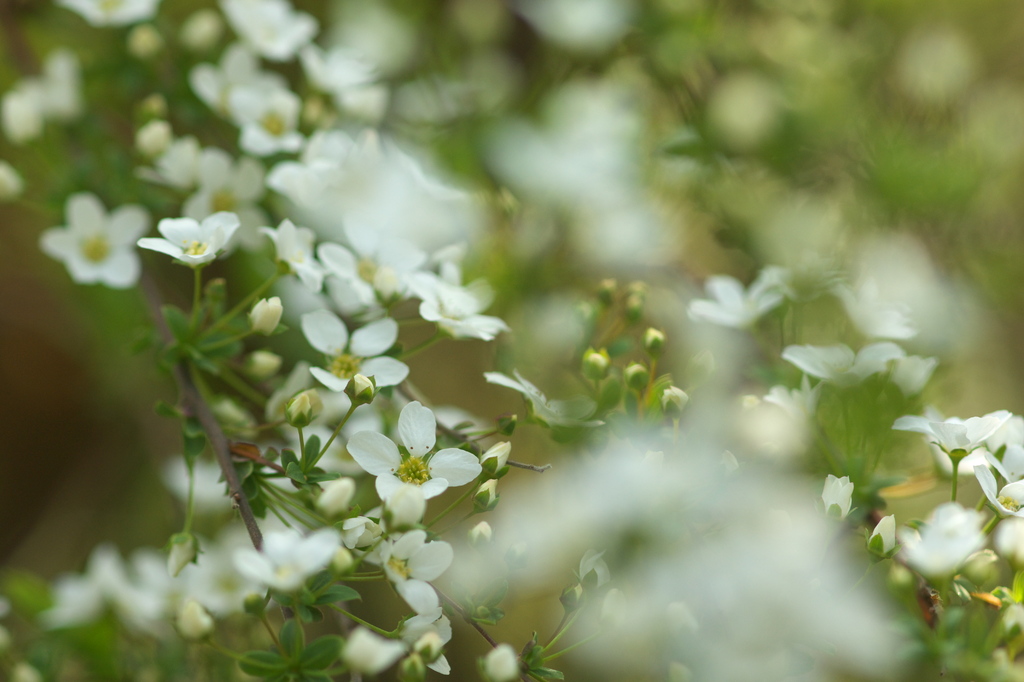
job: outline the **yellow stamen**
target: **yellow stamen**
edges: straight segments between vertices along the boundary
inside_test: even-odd
[[[267,132],[276,137],[283,135],[286,131],[286,125],[281,116],[274,112],[268,112],[260,121],[260,123]]]
[[[214,212],[227,211],[233,211],[236,207],[238,202],[234,194],[229,190],[219,190],[212,195],[211,202],[211,207]]]
[[[411,572],[407,560],[400,559],[396,557],[390,557],[387,563],[389,568],[395,573],[406,579],[410,578]]]
[[[203,255],[209,250],[209,244],[197,241],[193,241],[189,244],[187,242],[184,251],[184,255],[197,256]]]
[[[404,482],[419,486],[431,479],[427,464],[421,458],[413,456],[407,459],[399,466],[396,472],[396,476]]]
[[[335,357],[331,362],[329,367],[329,371],[336,376],[343,379],[350,379],[358,373],[361,365],[362,358],[347,354],[342,354]]]
[[[81,246],[81,250],[86,259],[92,262],[97,263],[104,261],[110,253],[110,244],[104,235],[93,235],[86,239]]]

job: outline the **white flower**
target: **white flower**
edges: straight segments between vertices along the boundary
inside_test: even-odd
[[[292,59],[300,49],[309,44],[318,31],[318,23],[313,16],[295,10],[287,0],[221,0],[221,7],[234,31],[254,50],[262,56],[273,61],[286,61]]]
[[[340,545],[340,534],[332,528],[323,528],[305,537],[293,530],[265,533],[262,551],[246,548],[237,550],[234,555],[235,566],[242,575],[263,585],[285,592],[295,591],[310,577],[325,568],[331,560]]]
[[[204,219],[200,223],[190,218],[164,219],[159,222],[158,229],[164,238],[143,238],[138,241],[139,247],[157,251],[168,255],[193,268],[210,262],[216,258],[225,247],[239,226],[239,219],[234,213],[218,212]]]
[[[350,477],[341,477],[325,484],[321,493],[316,499],[316,508],[329,517],[337,516],[349,510],[356,491],[356,482]]]
[[[520,677],[520,671],[518,659],[514,649],[508,643],[502,643],[490,651],[483,659],[483,671],[489,682],[512,682]]]
[[[198,140],[192,136],[174,139],[154,162],[155,168],[142,167],[137,170],[137,174],[145,180],[182,189],[188,189],[194,186],[198,178],[201,150]]]
[[[219,13],[210,8],[203,8],[193,13],[182,23],[179,35],[183,46],[194,52],[202,52],[210,49],[219,41],[224,29],[224,24]]]
[[[395,238],[390,239],[370,230],[346,230],[353,251],[334,243],[325,243],[318,246],[317,253],[327,272],[335,277],[349,290],[360,306],[367,307],[376,305],[379,298],[386,302],[404,295],[408,288],[409,276],[424,264],[427,258],[425,253],[407,241]]]
[[[1014,482],[1024,479],[1024,446],[1013,444],[1007,445],[1001,461],[992,454],[992,449],[991,437],[988,441],[988,449],[984,450],[984,456],[987,463],[998,471],[1007,482]]]
[[[895,515],[887,515],[880,520],[876,525],[871,534],[868,541],[869,546],[884,555],[887,554],[895,548],[896,540],[895,534],[896,530],[895,519]]]
[[[815,414],[819,395],[822,384],[821,381],[812,388],[809,383],[808,375],[803,376],[800,388],[790,389],[780,385],[773,386],[763,398],[764,402],[773,404],[781,408],[792,418],[798,421],[805,420]]]
[[[82,110],[80,72],[78,60],[74,53],[66,49],[59,49],[50,54],[44,63],[42,75],[23,79],[4,95],[1,107],[2,126],[7,137],[16,144],[26,142],[40,135],[46,119],[69,120],[79,115]]]
[[[41,90],[26,83],[22,82],[4,95],[0,108],[0,120],[5,134],[10,141],[16,144],[27,142],[39,136],[42,132],[45,118],[43,108]]]
[[[225,49],[218,67],[207,63],[197,65],[189,74],[189,83],[196,95],[212,109],[223,115],[228,115],[230,96],[233,89],[243,86],[254,86],[258,88],[286,88],[286,81],[278,74],[261,70],[258,57],[242,43],[233,43]]]
[[[148,122],[136,131],[135,140],[135,145],[141,154],[148,157],[156,157],[163,154],[168,148],[173,140],[173,132],[169,123],[165,120],[157,119]]]
[[[233,88],[229,94],[228,106],[232,119],[241,129],[239,145],[244,151],[259,156],[266,156],[280,152],[296,152],[303,146],[304,138],[296,129],[302,101],[288,89],[275,86],[257,86],[247,85]]]
[[[937,506],[920,532],[906,528],[899,534],[902,547],[901,554],[910,566],[929,578],[938,579],[950,577],[970,555],[984,546],[986,538],[981,531],[983,516],[974,510],[965,509],[956,503],[950,502]]]
[[[356,54],[340,49],[324,50],[316,45],[312,44],[303,48],[299,53],[302,65],[308,79],[315,87],[334,96],[340,102],[348,90],[373,83],[377,78],[376,65]]]
[[[10,682],[44,682],[43,675],[34,667],[30,664],[24,661],[20,661],[11,666],[10,677]]]
[[[844,284],[836,285],[833,290],[835,294],[843,303],[850,318],[858,329],[868,338],[893,339],[909,339],[917,335],[917,329],[909,315],[910,309],[906,304],[885,300],[882,296],[877,283],[873,278],[866,278],[858,284],[856,291]]]
[[[187,598],[177,614],[176,624],[179,632],[185,640],[196,641],[204,639],[212,633],[214,628],[214,622],[212,617],[200,603],[194,599]]]
[[[63,262],[74,280],[79,283],[101,283],[113,288],[126,288],[134,285],[140,276],[140,260],[134,248],[135,242],[149,229],[149,215],[142,207],[134,205],[120,207],[108,215],[101,201],[92,193],[81,193],[70,196],[66,205],[67,226],[47,230],[41,235],[40,246],[46,254]]]
[[[735,278],[723,275],[708,277],[705,287],[710,299],[698,299],[691,301],[688,307],[688,313],[691,319],[706,321],[725,326],[737,328],[745,328],[751,326],[762,316],[782,303],[784,296],[772,280],[760,277],[747,289]]]
[[[351,437],[348,443],[349,453],[365,471],[376,477],[376,489],[382,500],[386,500],[404,483],[420,486],[425,499],[430,499],[443,493],[448,487],[465,485],[478,477],[482,470],[480,463],[472,453],[456,448],[448,448],[432,453],[436,440],[436,420],[432,411],[417,402],[411,402],[403,408],[398,420],[398,437],[408,454],[403,457],[394,441],[379,433],[370,431],[360,431]]]
[[[854,485],[847,476],[840,478],[830,474],[826,480],[821,497],[827,514],[831,516],[836,516],[841,519],[846,517],[849,513],[852,501],[852,496]]]
[[[973,468],[975,474],[984,494],[1000,516],[1015,516],[1024,518],[1024,481],[1021,480],[1010,482],[997,491],[997,482],[990,469],[984,465],[978,465]]]
[[[414,530],[404,534],[401,538],[394,542],[388,542],[381,546],[380,562],[399,595],[419,614],[429,613],[438,608],[439,602],[437,594],[428,582],[437,578],[451,565],[454,554],[450,544],[441,540],[426,542],[426,532],[422,530]]]
[[[160,0],[58,0],[58,4],[67,8],[79,14],[92,26],[123,26],[151,19],[155,16]]]
[[[441,653],[443,646],[452,639],[452,629],[450,621],[444,614],[439,605],[436,609],[410,617],[402,623],[400,635],[407,646],[422,654],[427,662],[427,667],[443,675],[449,675],[451,669],[447,660]]]
[[[524,15],[540,32],[547,39],[563,47],[580,52],[597,52],[607,49],[629,29],[630,16],[635,8],[633,4],[625,0],[524,0],[517,4]]]
[[[259,246],[262,240],[257,231],[257,227],[266,223],[266,213],[257,205],[265,194],[263,165],[253,158],[244,156],[236,160],[223,150],[215,148],[206,148],[199,155],[194,177],[198,183],[197,191],[185,201],[182,212],[185,217],[201,220],[216,212],[229,211],[237,215],[241,224],[236,238],[246,248],[254,248]]]
[[[359,516],[344,520],[342,527],[342,542],[348,549],[360,549],[369,547],[380,537],[383,531],[377,523],[364,516]]]
[[[1006,559],[1018,570],[1024,566],[1024,519],[1018,518],[1009,518],[1002,521],[996,529],[994,540],[994,545],[998,553]]]
[[[426,508],[426,499],[420,486],[407,483],[402,483],[390,496],[386,501],[384,507],[384,518],[390,531],[407,529],[419,523],[423,518]]]
[[[374,377],[378,387],[398,385],[408,376],[408,367],[396,358],[380,355],[392,346],[397,338],[398,330],[397,324],[392,318],[385,318],[366,325],[357,330],[350,336],[344,323],[337,315],[326,310],[318,310],[301,316],[302,331],[312,347],[327,355],[327,369],[316,367],[310,368],[310,373],[330,390],[338,392],[343,391],[355,374]]]
[[[362,627],[356,627],[348,638],[342,654],[344,660],[353,671],[368,675],[375,675],[383,671],[395,663],[405,652],[405,646],[400,642],[379,636]]]
[[[974,417],[963,420],[955,417],[942,420],[932,420],[927,417],[917,416],[905,416],[898,418],[894,424],[892,429],[918,432],[930,437],[932,442],[949,455],[958,450],[962,451],[961,457],[982,446],[984,442],[1009,420],[1012,414],[1004,409],[979,417]]]
[[[216,617],[223,617],[243,612],[245,598],[254,594],[262,596],[266,589],[262,583],[246,576],[237,569],[234,560],[235,551],[244,549],[251,550],[250,539],[244,530],[236,526],[223,530],[215,541],[204,541],[204,552],[197,557],[197,563],[186,566],[181,575],[185,583],[185,595],[194,599]],[[222,489],[221,498],[225,497]]]
[[[588,549],[580,560],[578,576],[581,582],[586,581],[589,573],[594,572],[596,582],[595,587],[599,588],[610,580],[610,572],[606,562],[603,559],[604,552],[592,549]]]
[[[467,285],[461,286],[447,282],[429,273],[419,273],[409,279],[413,291],[422,301],[419,310],[420,315],[423,319],[437,323],[439,327],[455,338],[476,338],[488,341],[494,339],[498,333],[509,330],[507,326],[500,318],[479,314],[489,307],[493,298],[493,291],[485,281],[478,280]]]
[[[903,394],[908,397],[919,394],[932,375],[938,363],[937,359],[932,357],[927,358],[916,356],[899,357],[894,360],[891,379],[900,389]]]
[[[569,400],[550,400],[534,385],[525,379],[518,371],[514,369],[515,380],[500,372],[486,372],[484,376],[487,382],[507,387],[519,392],[526,398],[529,411],[533,417],[549,426],[580,427],[590,427],[602,425],[602,421],[585,419],[594,413],[596,406],[591,399],[585,396],[578,396]]]
[[[261,232],[271,238],[275,245],[277,260],[286,263],[308,289],[314,292],[319,292],[322,286],[324,274],[323,268],[313,256],[314,232],[307,227],[297,227],[289,220],[285,218],[276,230],[268,227],[261,228]]]
[[[885,371],[889,362],[905,356],[905,351],[894,343],[884,342],[865,346],[856,354],[848,347],[842,344],[830,346],[792,345],[784,349],[781,357],[808,374],[841,386],[850,386],[861,382],[869,376]]]

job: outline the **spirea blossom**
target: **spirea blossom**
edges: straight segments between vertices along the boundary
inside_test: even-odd
[[[920,532],[907,528],[898,535],[903,546],[901,553],[909,565],[929,578],[938,579],[949,577],[961,566],[968,556],[984,546],[985,538],[981,530],[983,516],[978,512],[964,508],[953,502],[937,506]]]
[[[243,576],[265,586],[285,592],[295,591],[310,577],[326,567],[340,546],[340,534],[332,528],[323,528],[304,537],[296,531],[290,530],[265,533],[262,551],[250,548],[238,549],[234,555],[235,566]]]
[[[312,347],[324,354],[327,360],[326,367],[312,367],[309,372],[325,386],[335,392],[342,392],[356,374],[374,378],[377,386],[392,386],[401,383],[409,373],[407,365],[394,358],[382,355],[396,342],[398,331],[397,323],[392,318],[386,318],[367,324],[350,335],[344,322],[335,314],[326,310],[318,310],[301,316],[301,324],[304,335]]]
[[[90,24],[97,27],[108,26],[123,26],[151,19],[155,16],[160,0],[58,0],[58,4],[79,14]]]
[[[288,0],[221,0],[220,4],[231,26],[250,47],[263,57],[275,61],[287,61],[293,58],[301,48],[309,44],[319,28],[317,20],[309,14],[296,11]]]
[[[156,251],[169,255],[184,264],[194,268],[208,263],[217,258],[225,248],[240,224],[238,217],[234,213],[218,212],[198,222],[190,218],[162,219],[157,227],[163,238],[143,238],[138,241],[139,247]]]

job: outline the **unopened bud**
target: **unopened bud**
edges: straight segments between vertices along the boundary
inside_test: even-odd
[[[24,182],[20,174],[8,162],[0,160],[0,201],[6,201],[14,199],[20,196],[24,190]]]
[[[155,27],[149,24],[136,25],[129,33],[128,38],[128,52],[133,56],[141,60],[146,60],[154,56],[162,50],[164,46],[164,40]]]
[[[518,657],[510,644],[503,643],[492,649],[483,659],[481,667],[483,673],[488,682],[511,682],[519,678],[520,672]]]
[[[283,307],[279,297],[272,297],[268,299],[262,299],[255,304],[252,309],[249,316],[253,332],[265,335],[271,335],[277,327],[283,314]]]
[[[501,435],[508,436],[512,435],[517,425],[518,418],[516,414],[512,414],[497,418],[497,430]]]
[[[243,599],[243,609],[247,614],[255,616],[260,616],[264,613],[267,603],[267,598],[262,594],[254,593],[250,593]]]
[[[560,602],[567,614],[574,612],[580,607],[584,594],[584,590],[581,584],[577,583],[564,589],[560,596]]]
[[[610,357],[606,349],[595,350],[591,348],[584,353],[582,363],[582,373],[589,379],[593,381],[598,381],[602,380],[607,376],[610,365]]]
[[[495,478],[499,478],[507,472],[508,468],[507,463],[512,445],[506,441],[502,441],[485,451],[481,457],[481,464],[483,472]]]
[[[371,403],[373,401],[376,391],[376,386],[374,378],[365,376],[361,374],[355,374],[346,386],[344,390],[345,394],[351,399],[353,405],[359,405]]]
[[[244,373],[250,378],[256,381],[263,381],[275,376],[280,369],[282,364],[282,360],[281,356],[266,350],[257,350],[248,355],[245,360],[243,366]]]
[[[426,662],[431,663],[438,659],[443,653],[444,642],[440,634],[433,630],[429,630],[422,635],[413,645],[413,651],[421,655]]]
[[[301,392],[294,397],[286,404],[285,415],[287,422],[292,426],[299,428],[305,427],[320,414],[323,406],[317,390],[312,388]]]
[[[624,369],[624,378],[627,385],[631,390],[639,392],[646,388],[650,379],[650,371],[646,366],[640,363],[632,363]]]
[[[422,682],[426,676],[426,665],[421,655],[414,652],[402,660],[399,665],[398,674],[399,682]]]
[[[214,631],[214,620],[202,605],[194,599],[188,598],[179,610],[176,621],[177,629],[183,638],[190,641],[197,641],[205,639]]]
[[[649,355],[656,358],[660,356],[663,350],[666,339],[665,333],[658,329],[651,327],[646,330],[643,336],[642,342],[645,350]]]
[[[601,281],[598,285],[596,293],[599,301],[605,306],[610,306],[613,302],[618,286],[618,282],[614,279],[609,278]]]
[[[187,564],[194,562],[198,552],[198,544],[194,536],[190,533],[178,533],[171,537],[170,542],[170,546],[167,564],[168,571],[171,577],[177,577]]]
[[[477,524],[469,531],[468,536],[471,543],[475,545],[490,543],[492,537],[492,529],[489,523],[485,521],[482,521]]]
[[[169,146],[173,138],[173,132],[169,123],[162,119],[156,119],[148,122],[137,131],[135,137],[135,145],[138,151],[146,157],[153,158],[163,154]]]
[[[675,418],[679,417],[689,400],[688,394],[678,387],[673,385],[668,387],[662,392],[661,399],[661,405],[665,415]]]
[[[139,114],[144,119],[165,119],[168,114],[168,107],[166,98],[159,94],[153,94],[142,100],[139,105]]]
[[[474,507],[477,512],[484,512],[493,510],[500,498],[496,491],[497,480],[491,479],[481,484],[474,496]]]
[[[999,572],[998,564],[999,558],[992,549],[984,549],[975,553],[968,558],[963,570],[963,575],[977,586],[983,587],[997,579]]]
[[[894,515],[889,515],[882,518],[876,525],[869,538],[868,545],[869,550],[873,553],[880,556],[884,556],[895,548],[896,541],[895,532],[896,528]]]
[[[646,301],[647,289],[646,285],[641,282],[633,282],[629,286],[625,304],[625,312],[627,320],[631,322],[636,322],[643,316]]]
[[[598,315],[598,308],[593,304],[586,301],[579,301],[574,305],[574,310],[577,316],[584,326],[590,328],[596,322]]]
[[[419,486],[404,483],[397,488],[385,502],[384,519],[389,531],[396,531],[407,530],[417,524],[422,520],[426,507],[426,502],[423,492]]]
[[[238,435],[244,438],[256,438],[255,428],[256,422],[253,416],[238,403],[229,397],[224,396],[211,403],[211,409],[220,423],[232,430]]]
[[[224,28],[224,23],[220,16],[215,10],[206,8],[198,11],[189,16],[182,25],[180,33],[180,41],[187,49],[197,52],[204,52],[214,47],[220,39]]]
[[[352,569],[355,560],[351,552],[345,547],[340,547],[335,553],[332,558],[330,566],[335,575],[341,576],[346,574]]]
[[[316,507],[328,517],[338,516],[348,511],[356,491],[356,482],[350,477],[341,477],[325,484],[321,493],[316,500]]]

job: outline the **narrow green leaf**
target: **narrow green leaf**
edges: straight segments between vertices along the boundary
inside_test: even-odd
[[[304,473],[299,465],[294,462],[290,462],[285,468],[286,475],[293,480],[302,485],[308,484],[308,482]]]
[[[292,660],[296,660],[305,647],[305,637],[303,627],[293,618],[285,621],[280,631],[279,636],[280,643],[284,650]]]
[[[239,661],[239,667],[246,673],[258,677],[270,677],[268,676],[279,674],[287,669],[288,665],[284,658],[275,652],[267,651],[252,651],[245,653]]]
[[[320,670],[328,667],[336,661],[340,654],[343,642],[340,637],[333,635],[328,635],[317,639],[308,645],[300,655],[300,665],[305,670]]]
[[[189,322],[188,318],[182,310],[170,304],[166,304],[161,307],[161,311],[166,322],[173,336],[180,342],[188,341],[189,333]]]
[[[320,438],[316,435],[311,435],[306,441],[302,461],[303,469],[307,470],[316,464],[320,450]]]
[[[337,584],[330,587],[315,600],[314,605],[321,605],[345,601],[361,600],[361,595],[354,589],[346,585]]]

